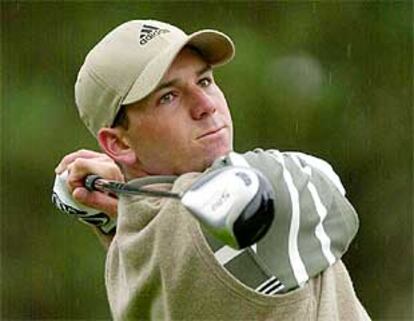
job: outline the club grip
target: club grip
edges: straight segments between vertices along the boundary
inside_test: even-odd
[[[86,176],[86,177],[84,181],[84,187],[90,191],[95,191],[98,189],[95,186],[96,179],[97,180],[102,178],[98,175],[90,175]]]

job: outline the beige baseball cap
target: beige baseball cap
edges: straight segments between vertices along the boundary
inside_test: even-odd
[[[177,55],[184,46],[189,45],[196,47],[206,61],[213,66],[225,64],[233,58],[235,50],[232,40],[226,35],[216,30],[202,30],[188,35],[179,28],[163,22],[152,20],[133,20],[120,25],[106,35],[88,54],[79,72],[75,86],[75,99],[81,119],[95,137],[101,127],[111,127],[121,106],[139,101],[148,95],[154,90]]]

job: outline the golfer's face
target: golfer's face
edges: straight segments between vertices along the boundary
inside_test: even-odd
[[[127,110],[130,125],[128,131],[128,137],[142,169],[150,174],[179,174],[191,171],[202,171],[212,163],[216,158],[225,154],[232,149],[232,121],[224,95],[214,81],[211,69],[201,57],[190,49],[183,49],[174,61],[157,88],[151,95],[141,102]]]

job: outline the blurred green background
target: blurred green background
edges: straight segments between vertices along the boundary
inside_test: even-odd
[[[62,215],[51,206],[50,193],[54,178],[54,168],[64,154],[80,148],[99,148],[78,118],[73,97],[73,87],[77,72],[87,52],[107,32],[124,21],[137,18],[152,18],[168,21],[190,32],[203,28],[215,28],[227,32],[236,42],[237,54],[233,63],[216,71],[216,77],[226,95],[234,117],[237,152],[257,147],[298,150],[320,156],[330,162],[342,178],[350,199],[360,214],[361,228],[345,259],[361,301],[375,320],[412,320],[413,284],[413,162],[413,6],[411,1],[290,2],[27,2],[1,2],[1,79],[2,95],[1,120],[1,320],[66,319],[98,320],[110,318],[105,293],[103,272],[105,251],[87,227]]]

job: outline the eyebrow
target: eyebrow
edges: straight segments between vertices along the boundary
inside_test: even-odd
[[[179,82],[179,79],[172,79],[172,80],[162,83],[155,88],[152,93],[154,93],[160,90],[174,85]],[[212,70],[212,69],[211,65],[206,65],[198,71],[196,73],[197,76],[199,76],[207,72]]]

